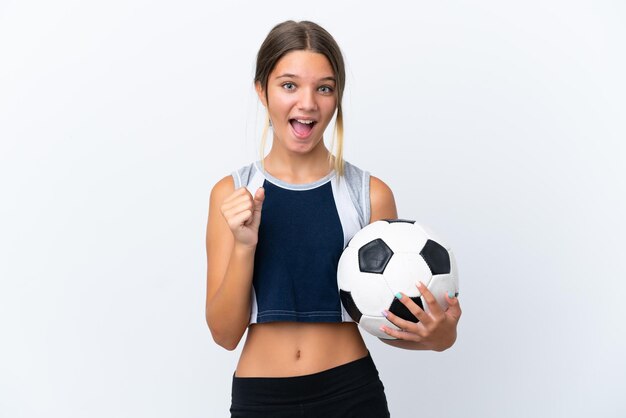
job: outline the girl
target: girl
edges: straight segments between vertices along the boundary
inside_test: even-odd
[[[356,324],[341,306],[336,280],[337,263],[343,249],[354,234],[368,223],[385,218],[397,218],[393,193],[384,182],[342,159],[343,122],[341,102],[345,83],[344,63],[340,50],[332,36],[318,25],[311,22],[285,21],[271,30],[258,52],[255,79],[256,92],[266,110],[273,137],[271,149],[267,156],[226,176],[215,185],[211,193],[207,231],[207,282],[206,319],[215,342],[228,350],[235,349],[247,328],[248,333],[232,382],[231,417],[389,417],[383,384]],[[388,344],[405,349],[445,350],[454,343],[461,310],[456,298],[448,298],[449,308],[444,312],[427,289],[417,283],[431,309],[427,314],[404,294],[401,300],[420,321],[413,324],[388,313],[388,319],[402,330],[383,328],[385,332],[398,340],[381,340]],[[336,150],[334,156],[325,145],[322,135],[335,114]]]

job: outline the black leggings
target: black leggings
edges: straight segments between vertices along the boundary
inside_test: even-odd
[[[303,376],[270,378],[266,377],[237,377],[233,375],[232,390],[231,418],[255,417],[282,418],[357,418],[390,418],[383,386],[369,351],[367,356],[349,363],[317,373]]]

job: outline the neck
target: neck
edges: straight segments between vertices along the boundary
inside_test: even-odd
[[[264,159],[264,166],[265,170],[275,177],[289,183],[308,183],[313,182],[327,175],[333,169],[332,162],[334,159],[329,162],[330,151],[323,145],[306,154],[286,153],[279,152],[273,148]]]

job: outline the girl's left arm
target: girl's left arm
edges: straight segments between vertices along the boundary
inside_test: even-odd
[[[452,346],[456,339],[457,331],[457,325],[461,315],[461,310],[458,298],[446,296],[449,307],[444,311],[432,294],[425,286],[418,282],[416,285],[422,294],[429,308],[429,313],[423,310],[406,295],[402,295],[401,302],[419,319],[419,323],[403,320],[389,311],[386,318],[401,329],[400,331],[385,327],[381,329],[396,340],[381,339],[384,343],[400,348],[412,350],[427,350],[442,351]],[[394,197],[390,188],[378,178],[370,176],[370,192],[371,214],[370,223],[382,219],[394,219],[398,218]]]

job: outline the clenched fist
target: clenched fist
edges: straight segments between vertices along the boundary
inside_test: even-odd
[[[247,246],[256,246],[258,239],[258,231],[260,223],[262,207],[265,196],[263,187],[259,188],[255,193],[254,197],[245,187],[241,187],[228,196],[223,203],[220,209],[222,214],[226,220],[234,236],[236,243]]]

